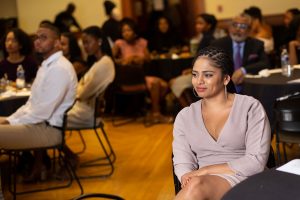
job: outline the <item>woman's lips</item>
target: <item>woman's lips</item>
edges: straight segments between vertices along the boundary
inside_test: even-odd
[[[198,87],[196,88],[197,92],[203,92],[207,89],[203,87],[202,87]]]

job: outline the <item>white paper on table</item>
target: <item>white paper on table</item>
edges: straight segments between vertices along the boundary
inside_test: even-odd
[[[291,173],[298,175],[300,175],[300,159],[295,159],[293,160],[292,160],[285,164],[280,167],[277,168],[278,171],[286,172]]]
[[[276,68],[274,69],[270,69],[269,72],[270,74],[277,73],[281,73],[282,71],[282,69],[280,68]]]
[[[266,69],[260,70],[258,74],[256,75],[248,74],[247,73],[245,77],[248,78],[257,78],[268,77],[272,74],[276,73],[280,73],[282,72],[281,68],[276,68],[278,69]]]
[[[296,69],[300,69],[300,64],[296,64],[298,65],[293,65],[293,68]]]
[[[300,83],[300,78],[292,80],[291,80],[286,83]]]
[[[16,94],[16,96],[30,96],[31,92],[30,90],[21,90],[23,91],[18,91]]]
[[[258,74],[256,75],[251,74],[247,74],[246,73],[245,78],[262,78],[262,76]]]
[[[17,95],[16,94],[16,92],[9,90],[6,91],[2,93],[1,92],[1,96],[0,94],[1,98],[5,98],[13,96]]]

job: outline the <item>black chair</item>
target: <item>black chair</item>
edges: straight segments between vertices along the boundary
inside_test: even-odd
[[[92,193],[88,194],[84,194],[77,197],[73,198],[73,200],[80,200],[93,198],[106,199],[122,200],[124,200],[124,199],[118,196],[109,194],[97,193]]]
[[[300,144],[300,92],[296,92],[296,93],[291,94],[277,99],[274,105],[274,109],[276,118],[275,128],[276,138],[276,150],[278,159],[278,163],[281,164],[280,145],[281,142],[283,146],[284,158],[286,163],[287,159],[285,144],[288,143],[292,144],[297,143],[295,144]]]
[[[75,171],[75,170],[68,161],[64,155],[63,150],[63,148],[65,144],[65,134],[67,118],[67,112],[71,109],[73,105],[71,107],[66,110],[63,116],[63,125],[61,131],[62,136],[62,140],[59,144],[52,146],[37,148],[17,150],[9,149],[11,150],[4,150],[7,155],[8,153],[9,159],[9,173],[11,176],[9,179],[9,190],[12,194],[13,195],[13,199],[16,199],[16,195],[46,191],[65,188],[70,187],[74,179],[75,177],[75,179],[78,184],[80,189],[80,193],[83,194],[83,189],[79,179]],[[30,190],[17,191],[17,169],[16,171],[17,162],[18,158],[22,151],[46,151],[48,150],[53,150],[53,154],[54,156],[53,160],[55,163],[56,153],[57,150],[58,154],[58,159],[57,159],[61,166],[65,168],[67,172],[69,179],[69,181],[65,184],[50,186],[45,188],[29,189]],[[55,164],[53,167],[53,172],[55,169]]]
[[[113,126],[119,126],[124,125],[137,120],[138,117],[145,115],[146,111],[146,99],[148,92],[145,81],[145,74],[143,66],[138,65],[136,66],[132,65],[124,66],[116,65],[116,79],[114,83],[113,110],[112,108],[112,122]],[[144,122],[145,124],[145,117]]]
[[[104,124],[102,120],[101,115],[102,115],[105,103],[104,102],[103,94],[99,94],[96,99],[95,97],[94,110],[94,118],[93,125],[91,126],[85,126],[73,128],[74,127],[67,127],[66,130],[72,132],[72,131],[76,131],[78,132],[83,145],[83,149],[79,152],[82,153],[85,151],[87,145],[82,134],[82,131],[87,130],[93,130],[99,143],[100,149],[100,151],[98,151],[98,158],[93,159],[80,163],[80,167],[107,166],[110,168],[107,172],[99,174],[79,176],[79,178],[103,178],[108,177],[112,175],[114,171],[114,163],[116,159],[116,155],[114,151],[106,133],[104,129]],[[100,133],[98,130],[100,129],[103,137],[101,137]],[[102,154],[100,153],[104,153],[104,157]]]

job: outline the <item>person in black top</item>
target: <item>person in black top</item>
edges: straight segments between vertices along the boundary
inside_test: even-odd
[[[25,78],[27,83],[31,83],[35,78],[38,67],[38,62],[32,54],[33,50],[33,44],[31,39],[27,33],[22,30],[18,28],[15,28],[8,31],[5,36],[2,42],[4,59],[0,61],[0,78],[5,77],[9,80],[16,81],[17,76],[16,74],[18,66],[21,65],[25,71]]]
[[[61,50],[63,51],[63,55],[71,62],[76,72],[78,80],[82,77],[89,68],[85,62],[83,58],[82,53],[80,48],[76,37],[73,33],[67,32],[61,34],[61,39],[60,37],[61,45]]]
[[[120,18],[121,18],[118,14],[118,9],[117,9],[115,4],[112,2],[108,0],[107,0],[103,3],[105,10],[105,12],[108,17],[108,19],[103,23],[102,28],[105,34],[111,41],[112,42],[116,41],[116,40],[121,38],[121,25]]]
[[[152,53],[154,51],[160,54],[169,52],[181,48],[179,47],[183,44],[182,39],[176,30],[174,30],[170,20],[166,16],[162,16],[160,17],[159,17],[155,26],[155,31],[153,35],[154,36],[149,39],[149,48]]]
[[[54,24],[60,31],[61,32],[70,32],[71,25],[77,27],[80,32],[81,30],[81,28],[77,21],[73,16],[73,14],[76,8],[75,4],[71,3],[69,3],[66,10],[62,12],[61,12],[57,15],[55,19]]]

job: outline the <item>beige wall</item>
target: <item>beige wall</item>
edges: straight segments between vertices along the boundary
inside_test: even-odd
[[[22,29],[29,33],[34,33],[36,30],[40,21],[48,19],[46,20],[54,21],[55,15],[61,11],[65,10],[66,6],[69,2],[73,2],[76,6],[76,10],[74,14],[78,22],[82,28],[92,25],[97,25],[101,26],[103,22],[104,22],[106,18],[105,13],[103,6],[104,0],[16,0],[17,4],[18,16],[19,20],[19,24]],[[117,7],[121,6],[120,0],[111,0],[116,3]]]
[[[103,0],[0,0],[0,17],[18,17],[20,27],[30,34],[35,32],[40,21],[47,19],[53,21],[57,13],[65,9],[66,5],[70,2],[76,3],[77,8],[74,14],[81,26],[84,28],[91,25],[97,25],[101,26],[106,18],[103,6]],[[253,0],[205,0],[205,8],[207,12],[215,14],[218,19],[230,18],[241,12],[246,8],[252,5],[254,5]],[[300,8],[300,0],[259,0],[254,3],[261,8],[264,15],[283,13],[289,8],[296,7]],[[116,3],[117,7],[121,8],[121,0],[111,0]]]
[[[300,0],[255,0],[257,1],[251,0],[206,0],[205,2],[206,12],[215,14],[215,16],[219,19],[230,18],[240,13],[246,8],[250,6],[256,5],[256,6],[260,7],[264,15],[283,13],[288,9],[294,7],[300,8]]]
[[[14,0],[0,0],[0,18],[6,18],[15,17],[17,16],[16,1]]]

